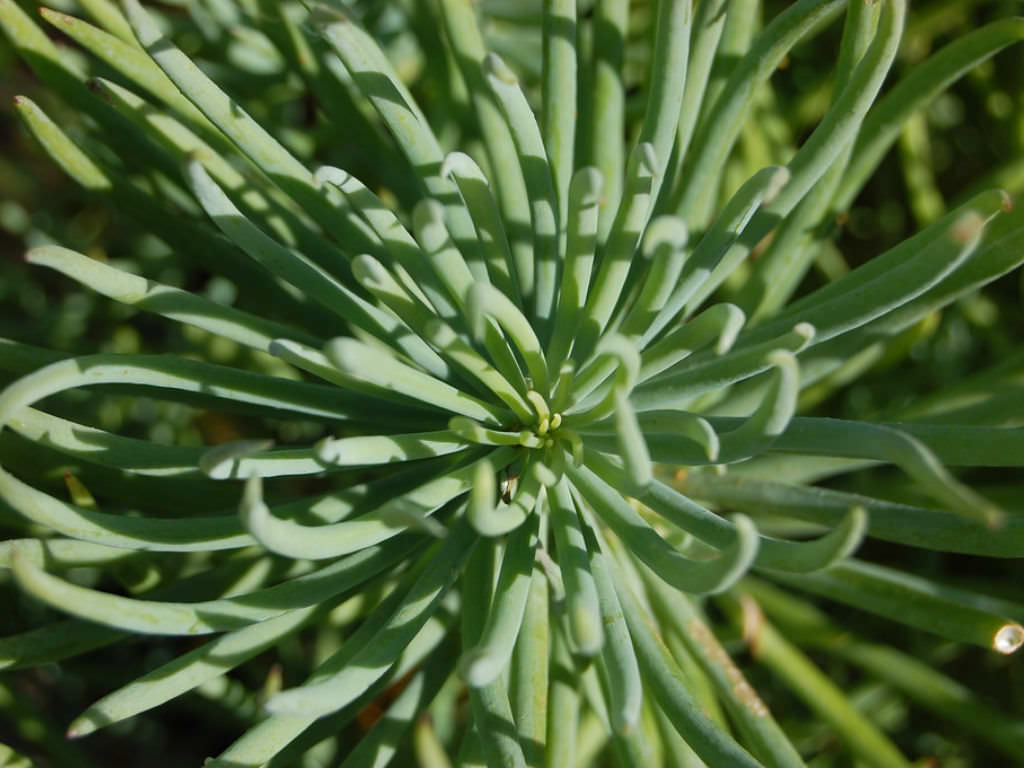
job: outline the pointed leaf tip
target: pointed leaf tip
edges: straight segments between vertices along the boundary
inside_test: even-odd
[[[48,7],[40,7],[38,10],[41,17],[53,24],[61,24],[67,26],[71,26],[77,19],[69,15]]]

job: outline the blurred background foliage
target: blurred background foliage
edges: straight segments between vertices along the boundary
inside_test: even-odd
[[[91,293],[53,271],[29,269],[20,256],[27,248],[52,241],[154,279],[272,315],[203,261],[203,254],[175,247],[177,221],[199,217],[173,180],[100,148],[93,119],[41,86],[4,37],[0,39],[0,336],[41,347],[38,360],[0,354],[0,384],[61,352],[176,352],[226,364],[272,370],[275,361],[198,330],[179,327]],[[102,650],[65,663],[0,677],[0,765],[30,765],[3,744],[19,750],[41,768],[194,765],[228,745],[258,702],[249,693],[297,683],[339,642],[339,630],[327,623],[296,637],[221,680],[80,742],[64,741],[62,728],[96,696],[186,650],[198,641],[182,638],[120,644],[115,657]],[[834,234],[800,292],[836,277],[904,239],[982,187],[1001,186],[1018,198],[1024,191],[1024,47],[1017,45],[978,67],[906,124],[898,143],[850,209],[828,223]],[[344,167],[383,196],[409,209],[419,193],[375,114],[330,72],[297,75],[283,14],[297,24],[309,24],[301,4],[271,0],[164,0],[158,5],[177,45],[204,67],[251,114],[306,163]],[[1024,273],[1017,271],[934,315],[802,394],[804,413],[870,419],[957,408],[956,389],[970,389],[970,375],[997,364],[974,389],[1021,394]],[[464,88],[442,50],[428,0],[330,0],[336,9],[357,17],[380,41],[423,108],[447,151],[457,147],[479,156],[479,144]],[[840,27],[835,25],[789,56],[765,90],[730,162],[733,189],[760,167],[784,161],[814,127],[828,105]],[[830,656],[813,655],[827,673],[910,755],[929,756],[923,765],[946,768],[1005,765],[1005,758],[912,706],[897,690]],[[20,92],[29,95],[77,141],[137,182],[157,189],[167,208],[162,231],[144,225],[100,196],[92,197],[64,175],[32,140],[9,106]],[[207,445],[247,436],[246,423],[180,405],[94,392],[65,394],[61,406],[79,421],[160,442]],[[863,636],[880,638],[943,670],[1024,719],[1024,671],[1009,659],[958,646],[830,605],[833,616],[849,616]],[[988,21],[1022,12],[1020,0],[920,0],[914,3],[893,80],[932,51]],[[480,0],[489,46],[517,68],[539,102],[539,0]],[[869,540],[862,553],[876,563],[890,559],[947,582],[980,582],[992,594],[1019,591],[1019,561],[926,553]],[[764,668],[744,665],[744,671],[815,768],[853,766],[833,734]],[[651,2],[634,0],[629,21],[635,44],[626,49],[627,131],[636,131],[642,116]],[[46,467],[48,483],[59,486],[68,467],[6,430],[0,437],[2,462],[25,471]],[[879,469],[827,482],[850,491],[869,483],[872,496],[906,500],[911,493],[899,474]],[[1020,472],[978,469],[967,477],[981,491],[1019,511]],[[93,57],[86,57],[56,25],[41,24],[83,77],[119,77]],[[16,614],[19,626],[46,609],[25,596],[0,615],[0,635]],[[314,423],[290,422],[278,425],[279,442],[309,441],[323,428]],[[119,574],[128,592],[141,590],[157,575],[127,560]],[[50,0],[48,8],[92,19],[104,1]],[[467,703],[443,692],[434,706],[436,724],[451,721],[441,710],[464,708]],[[748,4],[769,19],[789,3],[770,0]],[[328,747],[308,757],[309,765],[333,765]],[[366,729],[380,713],[371,707],[350,728]],[[88,585],[99,576],[80,568],[73,578]],[[16,1],[37,18],[38,2]],[[12,520],[0,510],[0,534]],[[397,765],[413,765],[412,754],[398,757]],[[594,0],[580,0],[581,18]],[[725,646],[741,651],[738,636]],[[612,763],[605,753],[591,764]],[[416,739],[407,749],[428,749]],[[769,463],[750,472],[777,470]]]

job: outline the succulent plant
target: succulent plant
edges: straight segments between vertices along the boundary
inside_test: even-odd
[[[67,730],[79,738],[199,689],[231,706],[249,727],[208,766],[384,765],[414,726],[419,763],[502,766],[585,766],[607,740],[622,765],[799,766],[819,748],[782,727],[727,651],[738,638],[861,764],[907,766],[902,749],[807,656],[822,653],[884,684],[1012,760],[1024,746],[1020,724],[927,662],[845,624],[865,615],[964,645],[1010,655],[1024,645],[1023,607],[978,585],[939,578],[851,557],[865,537],[930,552],[1010,559],[1024,554],[1024,517],[1013,494],[980,493],[947,467],[1024,467],[1017,356],[961,385],[868,421],[799,415],[912,342],[936,313],[1024,262],[1024,218],[998,189],[972,195],[887,251],[849,270],[833,243],[839,220],[911,118],[961,75],[1024,36],[1024,19],[1000,18],[937,50],[878,97],[899,49],[908,3],[799,0],[758,30],[755,2],[661,0],[649,5],[649,46],[629,37],[630,2],[551,0],[512,39],[533,38],[543,64],[519,75],[487,47],[471,0],[406,3],[407,17],[442,30],[444,49],[425,51],[449,80],[436,109],[421,111],[396,62],[355,18],[381,8],[252,0],[191,5],[192,19],[99,0],[78,3],[99,25],[44,8],[42,16],[116,75],[89,79],[12,0],[0,0],[0,28],[43,83],[88,119],[75,137],[24,95],[14,105],[29,131],[73,180],[218,281],[219,290],[193,291],[54,244],[32,248],[25,257],[120,303],[190,326],[206,342],[168,354],[97,353],[70,357],[11,340],[0,346],[3,369],[16,375],[0,394],[3,449],[0,563],[18,589],[51,608],[0,640],[0,667],[41,667],[141,636],[205,637],[93,703]],[[772,146],[769,78],[793,48],[827,29],[845,11],[827,109],[799,147]],[[203,423],[205,444],[96,427],[103,403],[129,394]],[[331,129],[306,142],[264,109],[270,131],[217,82],[255,98],[272,83],[307,94]],[[270,675],[262,691],[244,689],[228,673],[290,643],[306,681]],[[177,44],[192,38],[232,32],[224,63],[200,68]],[[642,56],[642,108],[634,121],[625,77],[627,43]],[[443,104],[462,108],[464,152],[443,149]],[[375,179],[303,158],[332,143]],[[337,734],[373,706],[387,711],[354,745]],[[828,617],[805,593],[854,610]],[[908,482],[877,474],[878,465],[893,465]]]

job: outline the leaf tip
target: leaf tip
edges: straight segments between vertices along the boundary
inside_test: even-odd
[[[982,512],[982,515],[986,528],[991,531],[996,531],[1002,529],[1006,522],[1006,513],[996,505],[992,504],[985,507]]]
[[[314,455],[320,462],[330,465],[336,463],[339,459],[342,453],[341,448],[337,439],[327,436],[319,440],[314,444],[313,449]]]
[[[261,523],[270,516],[270,511],[263,499],[262,478],[257,472],[253,472],[246,481],[239,507],[239,515],[243,525],[250,533],[261,527]]]
[[[456,177],[460,176],[465,177],[476,177],[486,181],[476,164],[470,156],[460,151],[452,151],[445,156],[439,171],[439,175],[443,178]]]
[[[636,730],[640,717],[640,712],[638,708],[624,704],[610,713],[611,717],[611,724],[613,732],[620,736],[629,736]]]
[[[766,623],[764,614],[759,604],[749,593],[742,593],[739,598],[740,606],[741,630],[743,643],[747,647],[754,658],[760,657],[761,641]],[[704,628],[704,631],[711,631]]]
[[[285,357],[289,351],[289,340],[281,338],[270,341],[267,347],[267,353],[275,357]]]
[[[79,719],[72,722],[67,729],[64,736],[69,740],[75,740],[91,734],[96,730],[96,726],[91,721],[84,719]]]
[[[1000,653],[1008,655],[1016,652],[1024,643],[1024,627],[1016,623],[1009,623],[999,628],[994,636],[992,645],[993,649]]]
[[[581,606],[575,606],[570,616],[570,627],[576,646],[574,650],[579,655],[585,658],[592,658],[600,652],[605,643],[603,624],[600,614]]]
[[[675,251],[681,250],[686,244],[688,237],[688,230],[684,220],[674,215],[662,215],[654,219],[647,228],[641,255],[650,260],[662,246],[666,246]]]
[[[323,349],[324,355],[339,369],[346,372],[358,371],[361,363],[360,349],[354,339],[339,337],[327,342]]]
[[[463,678],[470,687],[479,688],[487,685],[495,680],[502,671],[502,667],[499,659],[485,647],[477,647],[467,652],[462,661],[461,668]]]
[[[314,185],[317,189],[321,189],[327,183],[340,188],[351,178],[351,174],[344,170],[333,166],[325,165],[318,168],[313,175],[313,181]]]
[[[597,167],[587,166],[575,171],[570,184],[570,198],[576,200],[579,208],[587,208],[600,204],[603,188],[603,175]]]
[[[985,220],[977,211],[967,211],[954,222],[950,231],[950,235],[954,242],[961,245],[966,245],[977,237],[981,232],[985,225]]]
[[[375,286],[382,286],[386,280],[386,270],[384,266],[369,254],[360,254],[352,260],[351,267],[353,275],[360,284]]]
[[[816,328],[811,323],[805,322],[799,322],[793,328],[793,332],[804,338],[806,342],[810,342],[814,337],[816,333]]]
[[[503,58],[492,52],[487,54],[484,60],[484,68],[487,73],[506,85],[514,86],[518,84],[518,79],[515,74],[502,59]]]
[[[720,356],[728,352],[734,344],[746,321],[746,314],[738,306],[731,304],[724,304],[725,319],[722,325],[722,329],[714,348],[715,355]]]
[[[43,6],[38,9],[41,17],[52,25],[61,25],[67,27],[71,27],[78,21],[75,17],[57,10]]]

